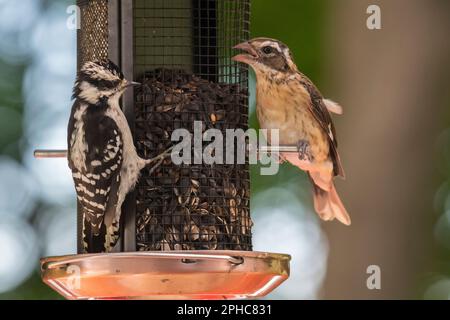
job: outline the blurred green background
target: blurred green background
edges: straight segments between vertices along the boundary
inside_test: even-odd
[[[340,1],[310,0],[252,0],[251,36],[267,36],[281,40],[291,47],[300,70],[312,79],[325,96],[342,103],[345,114],[335,119],[347,181],[338,181],[338,189],[352,217],[353,225],[347,228],[335,222],[325,223],[319,222],[311,207],[310,187],[305,175],[286,163],[276,176],[260,176],[257,165],[252,167],[252,215],[255,221],[254,238],[256,250],[285,252],[293,255],[291,278],[269,298],[300,299],[328,298],[333,299],[379,298],[398,299],[449,299],[450,293],[450,45],[448,38],[450,27],[450,2],[440,0],[408,0],[388,1],[344,0]],[[57,0],[0,0],[0,299],[62,299],[40,282],[38,259],[43,256],[68,254],[76,251],[75,205],[72,183],[64,160],[37,161],[31,157],[34,148],[60,148],[65,146],[65,129],[70,109],[71,88],[75,74],[76,55],[75,31],[66,28],[67,7],[75,1]],[[367,6],[378,3],[382,11],[382,30],[367,30]],[[368,290],[366,268],[371,265],[381,266],[381,290]],[[251,127],[257,127],[254,111],[254,90],[252,90],[251,109]]]

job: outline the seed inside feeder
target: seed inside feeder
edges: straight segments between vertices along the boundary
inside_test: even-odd
[[[252,223],[249,213],[249,180],[248,171],[245,164],[220,164],[208,165],[204,164],[176,165],[172,164],[169,158],[149,176],[143,172],[144,179],[140,179],[136,194],[137,250],[252,250],[251,231]],[[153,157],[173,144],[170,139],[172,132],[176,129],[183,128],[193,133],[195,121],[203,121],[202,131],[213,128],[221,130],[225,136],[225,129],[247,129],[247,118],[243,111],[247,103],[245,92],[240,91],[239,86],[234,84],[214,83],[180,70],[159,69],[152,72],[146,73],[141,81],[144,85],[136,92],[135,115],[136,113],[135,136],[138,153],[145,158]]]

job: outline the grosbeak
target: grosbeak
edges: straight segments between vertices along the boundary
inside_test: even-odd
[[[289,146],[295,145],[298,149],[298,153],[280,153],[280,158],[289,162],[302,170],[306,171],[313,185],[315,210],[323,220],[332,220],[336,218],[341,222],[347,225],[351,223],[350,218],[336,191],[333,181],[334,176],[344,177],[344,172],[337,149],[337,142],[335,129],[329,112],[341,114],[343,109],[336,103],[322,97],[320,92],[308,78],[298,70],[288,47],[280,41],[267,38],[256,38],[233,47],[245,52],[233,57],[233,60],[249,65],[256,73],[256,109],[258,121],[262,129],[279,129],[279,144]],[[266,142],[271,143],[269,134]]]

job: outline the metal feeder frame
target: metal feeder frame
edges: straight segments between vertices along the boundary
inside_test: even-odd
[[[162,298],[183,299],[218,299],[263,297],[289,277],[289,255],[248,251],[226,250],[212,250],[154,251],[136,252],[136,201],[134,191],[127,198],[123,206],[123,217],[121,240],[114,253],[96,254],[84,254],[81,244],[81,218],[78,214],[78,255],[41,258],[41,268],[43,281],[68,299],[158,299]],[[163,0],[76,0],[81,10],[81,29],[77,33],[78,55],[78,70],[84,62],[108,57],[119,65],[127,79],[135,79],[135,9],[136,4],[162,4]],[[217,54],[214,47],[202,48],[201,43],[208,40],[211,35],[209,31],[200,30],[197,44],[203,51],[194,58],[192,72],[214,82],[219,80],[213,77],[208,78],[208,74],[216,74],[218,66],[214,60]],[[203,20],[201,15],[215,9],[218,2],[226,2],[231,0],[172,0],[163,2],[165,6],[185,4],[198,10],[195,16],[199,23],[206,21],[207,27],[216,32],[216,25],[211,25],[209,20]],[[123,95],[122,108],[132,130],[134,130],[135,116],[135,94],[131,88]],[[35,158],[65,158],[67,154],[66,150],[35,150]],[[250,0],[236,0],[245,12],[244,22],[248,31]],[[95,33],[96,41],[102,41],[101,47],[89,46],[90,39]],[[272,152],[282,151],[295,152],[294,147],[280,147]],[[271,152],[270,146],[259,152]],[[202,6],[208,7],[207,11],[202,11]],[[102,14],[91,14],[96,11]]]

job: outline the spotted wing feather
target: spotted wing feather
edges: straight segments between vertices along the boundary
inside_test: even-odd
[[[109,226],[105,226],[105,219],[115,215],[118,196],[118,187],[120,183],[120,170],[123,158],[122,151],[123,147],[122,137],[114,120],[104,115],[101,111],[94,108],[88,108],[86,113],[83,117],[84,143],[88,147],[85,153],[85,159],[83,167],[72,162],[69,152],[69,165],[72,170],[78,201],[83,212],[84,236],[85,249],[89,252],[95,252],[104,251],[109,244],[105,244],[105,237]],[[69,150],[75,145],[74,141],[69,141]],[[78,136],[69,134],[69,137]],[[71,127],[76,130],[75,126]]]

